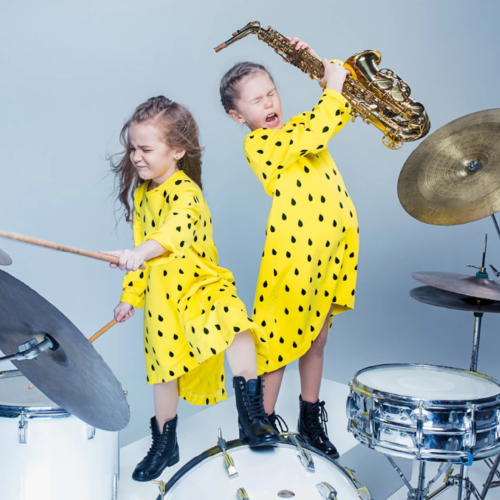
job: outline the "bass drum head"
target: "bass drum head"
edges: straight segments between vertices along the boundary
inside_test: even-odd
[[[412,398],[434,401],[469,401],[493,398],[500,395],[500,384],[490,377],[477,373],[455,368],[427,365],[410,365],[397,364],[393,365],[379,365],[362,370],[356,375],[355,380],[364,386],[382,392]]]
[[[358,489],[355,483],[339,465],[325,455],[303,445],[302,446],[310,451],[314,462],[315,472],[308,472],[298,458],[298,449],[283,438],[281,443],[275,446],[250,449],[248,445],[236,440],[228,443],[228,452],[233,459],[239,476],[230,480],[224,466],[223,456],[219,448],[215,447],[195,458],[178,471],[167,484],[165,500],[189,499],[202,498],[206,500],[215,500],[236,499],[238,488],[244,488],[250,499],[271,500],[282,498],[310,499],[321,498],[316,485],[322,482],[327,482],[336,490],[339,500],[372,500],[366,488]],[[292,492],[295,496],[286,496],[286,492]]]

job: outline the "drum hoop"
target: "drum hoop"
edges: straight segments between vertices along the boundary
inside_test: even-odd
[[[34,407],[12,406],[8,406],[0,405],[0,418],[16,418],[23,416],[28,419],[47,418],[69,418],[72,414],[59,407],[49,408],[51,407]]]
[[[367,393],[371,397],[388,400],[397,400],[407,403],[411,403],[418,407],[421,401],[425,403],[423,408],[438,407],[442,407],[447,408],[452,407],[463,406],[467,409],[472,404],[479,409],[493,405],[500,402],[500,382],[494,378],[484,374],[454,367],[438,365],[411,363],[392,363],[386,364],[375,365],[361,369],[355,375],[350,385],[352,390],[358,388],[362,391]],[[382,368],[395,368],[398,367],[417,367],[426,369],[441,368],[452,370],[458,372],[463,372],[470,373],[494,383],[498,386],[499,391],[498,395],[468,401],[462,400],[436,400],[419,397],[414,397],[401,395],[380,390],[362,383],[358,380],[358,376],[370,370]]]
[[[172,490],[187,473],[195,469],[207,459],[212,460],[223,454],[220,448],[216,445],[190,460],[173,475],[170,480],[166,483],[164,493],[165,494]],[[303,448],[313,452],[317,455],[336,466],[336,468],[352,485],[355,491],[358,491],[359,487],[352,478],[345,472],[344,468],[333,459],[319,450],[301,441],[300,444]],[[227,441],[227,451],[233,450],[242,447],[248,447],[248,442],[239,439]],[[284,445],[296,450],[296,446],[289,442],[285,437],[281,436],[281,441],[276,444],[280,445]],[[157,496],[157,500],[162,500],[162,495]],[[371,494],[369,499],[372,500]],[[358,495],[361,500],[362,497]]]

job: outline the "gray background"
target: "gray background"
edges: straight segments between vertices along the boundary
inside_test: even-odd
[[[246,131],[224,115],[218,96],[218,83],[225,71],[238,61],[251,60],[266,64],[274,75],[281,94],[285,118],[314,106],[320,89],[299,71],[281,62],[271,49],[252,36],[216,55],[212,49],[252,19],[308,41],[320,55],[344,59],[361,50],[372,47],[383,53],[383,66],[397,71],[412,87],[413,96],[427,107],[434,130],[462,115],[498,106],[500,4],[495,1],[308,1],[234,1],[184,2],[141,0],[2,2],[0,106],[1,194],[0,200],[1,228],[87,249],[102,250],[131,247],[131,229],[122,220],[115,228],[113,185],[105,155],[120,151],[117,134],[137,104],[159,93],[186,104],[197,117],[205,149],[203,181],[212,212],[221,265],[234,271],[240,295],[250,311],[264,239],[264,229],[271,201],[244,161],[242,145]],[[500,245],[490,219],[455,227],[433,227],[414,220],[400,207],[396,192],[397,177],[404,162],[416,145],[411,143],[396,153],[383,147],[379,131],[360,122],[347,126],[328,146],[357,207],[361,228],[361,255],[356,309],[335,319],[327,348],[326,378],[346,383],[359,368],[386,362],[417,362],[469,367],[473,315],[425,306],[410,299],[407,292],[416,285],[409,275],[416,270],[467,272],[466,264],[479,264],[485,231],[491,234],[489,261],[500,268]],[[8,271],[32,287],[67,315],[88,337],[110,320],[120,294],[122,272],[109,270],[104,263],[3,240],[0,244],[16,261]],[[140,313],[127,323],[116,327],[94,344],[129,393],[132,415],[130,426],[121,433],[124,445],[146,434],[152,410],[152,389],[146,386]],[[485,319],[479,370],[498,378],[499,317],[489,316]],[[181,404],[181,416],[203,409]]]

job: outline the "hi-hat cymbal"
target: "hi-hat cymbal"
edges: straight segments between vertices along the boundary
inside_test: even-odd
[[[410,296],[416,300],[423,303],[440,307],[471,312],[494,313],[500,313],[500,302],[484,299],[480,299],[435,288],[431,286],[421,286],[410,291]]]
[[[439,272],[416,272],[411,275],[414,279],[426,285],[451,292],[475,298],[491,300],[492,301],[500,301],[500,282],[490,279],[481,278],[474,276],[455,273]]]
[[[471,222],[491,215],[500,210],[500,109],[491,109],[470,114],[453,121],[437,130],[424,140],[412,153],[404,165],[398,181],[398,195],[403,208],[413,217],[423,222],[438,225],[453,225]]]
[[[12,264],[12,260],[11,258],[7,253],[0,249],[0,265],[7,266],[8,266]]]
[[[128,423],[130,416],[129,407],[120,384],[104,361],[87,339],[62,313],[32,289],[7,273],[0,271],[0,349],[5,355],[16,354],[20,345],[32,339],[41,342],[48,335],[55,343],[54,348],[46,350],[31,360],[13,361],[14,365],[49,398],[58,405],[90,425],[103,430],[116,431],[123,429]]]

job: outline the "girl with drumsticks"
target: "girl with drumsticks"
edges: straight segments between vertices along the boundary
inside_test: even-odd
[[[344,81],[349,72],[338,62],[329,63],[323,58],[325,73],[320,85],[324,90],[312,111],[299,114],[284,124],[279,93],[269,71],[262,65],[249,62],[238,63],[226,73],[220,84],[221,102],[226,112],[238,123],[246,125],[250,131],[244,141],[245,158],[273,201],[266,229],[266,239],[254,302],[253,318],[267,333],[270,363],[259,367],[265,374],[264,406],[274,426],[281,423],[274,411],[277,398],[286,365],[298,358],[301,383],[300,407],[298,429],[305,442],[336,458],[339,454],[327,435],[325,402],[319,400],[326,340],[333,316],[354,307],[358,249],[358,224],[355,209],[338,170],[327,149],[328,142],[351,118],[350,104],[341,94]],[[289,38],[295,48],[316,55],[310,46],[297,38]]]
[[[134,480],[148,481],[159,476],[165,468],[179,462],[179,452],[176,431],[178,421],[177,406],[179,397],[197,405],[211,405],[226,399],[224,384],[224,351],[233,374],[240,436],[252,446],[272,444],[279,440],[278,434],[270,424],[263,407],[263,390],[261,377],[257,376],[257,361],[264,367],[269,356],[264,330],[248,318],[244,305],[237,295],[233,276],[229,270],[219,267],[217,251],[212,238],[212,219],[201,189],[202,148],[199,143],[199,131],[194,118],[183,105],[159,95],[139,105],[122,129],[120,138],[126,153],[112,166],[119,185],[119,196],[127,221],[133,221],[134,248],[103,253],[119,257],[119,264],[110,264],[128,272],[123,280],[123,294],[114,311],[115,318],[120,322],[128,320],[134,313],[134,309],[144,307],[144,344],[148,384],[154,385],[155,416],[151,418],[152,445],[147,455],[137,466],[133,473]],[[134,192],[133,205],[130,196]]]

